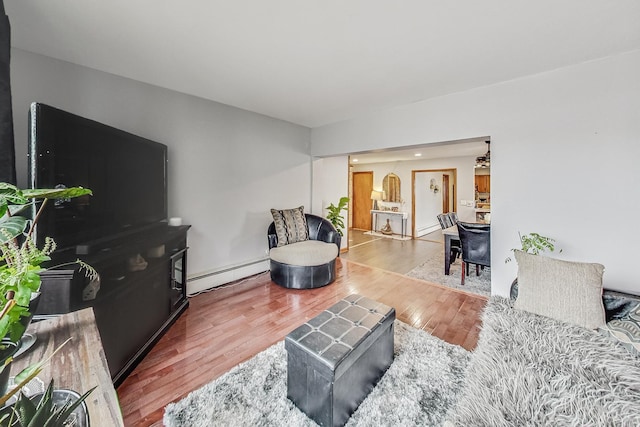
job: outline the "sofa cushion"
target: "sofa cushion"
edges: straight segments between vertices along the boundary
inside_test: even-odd
[[[281,210],[271,209],[278,241],[277,244],[278,247],[293,243],[309,240],[309,234],[305,215],[304,214],[304,206],[297,207],[299,208]]]
[[[514,304],[515,308],[574,324],[590,329],[596,329],[605,325],[605,313],[602,298],[602,277],[604,270],[604,266],[600,264],[563,261],[539,255],[534,255],[520,251],[515,251],[515,255],[518,265],[518,298]]]
[[[271,260],[286,264],[301,266],[314,266],[326,264],[330,262],[336,258],[338,254],[338,248],[336,244],[313,240],[306,240],[308,241],[299,242],[283,246],[272,248],[269,253]]]

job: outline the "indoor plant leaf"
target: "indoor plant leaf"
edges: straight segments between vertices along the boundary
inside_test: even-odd
[[[17,384],[3,396],[0,397],[0,407],[4,404],[25,385],[34,378],[42,371],[43,367],[65,344],[71,340],[71,338],[69,338],[54,350],[54,352],[47,358],[41,361],[31,365],[24,369],[17,375],[15,377],[14,382]]]
[[[73,198],[82,196],[87,195],[92,195],[92,190],[81,187],[69,187],[71,188],[51,189],[26,189],[22,190],[25,197],[29,199],[50,199]]]
[[[4,215],[7,210],[9,205],[20,205],[28,203],[28,200],[24,196],[21,190],[19,190],[16,186],[4,182],[0,182],[0,217]]]
[[[36,412],[36,407],[34,403],[28,397],[21,393],[14,407],[14,410],[17,414],[18,419],[23,426],[26,425],[25,420],[29,420],[33,418]]]
[[[95,390],[98,386],[95,386],[89,390],[72,403],[65,404],[57,413],[55,416],[55,423],[52,423],[51,426],[63,426],[65,421],[66,421],[74,410],[85,401],[89,394]]]
[[[10,217],[4,217],[0,219],[0,229],[4,230],[0,235],[0,243],[3,243],[16,237],[23,233],[26,227],[27,223],[27,219],[21,216],[14,216]]]
[[[42,427],[46,426],[47,421],[50,417],[53,410],[54,410],[52,397],[53,397],[54,380],[52,378],[44,394],[36,406],[36,412],[31,414],[31,418],[25,418],[21,419],[21,423],[26,427]]]

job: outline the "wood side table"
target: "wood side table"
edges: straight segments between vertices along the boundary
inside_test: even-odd
[[[38,378],[44,382],[46,387],[53,377],[55,389],[70,389],[82,394],[97,385],[97,387],[86,400],[92,426],[124,426],[122,415],[115,389],[113,385],[92,308],[88,308],[59,316],[31,324],[26,332],[38,336],[34,346],[11,363],[11,376],[15,376],[24,368],[47,358],[59,346],[71,336],[71,341],[61,348],[45,366]]]

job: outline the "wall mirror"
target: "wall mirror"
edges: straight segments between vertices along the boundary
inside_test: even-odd
[[[386,196],[385,202],[401,203],[401,195],[400,178],[396,174],[390,173],[384,177],[383,182],[383,190]]]

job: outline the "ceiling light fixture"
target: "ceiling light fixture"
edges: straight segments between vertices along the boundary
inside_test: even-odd
[[[486,168],[490,167],[490,141],[484,141],[487,145],[487,152],[482,156],[477,157],[476,159],[476,163],[475,167]]]
[[[421,157],[422,155],[422,153],[415,153],[414,156],[417,157]]]

